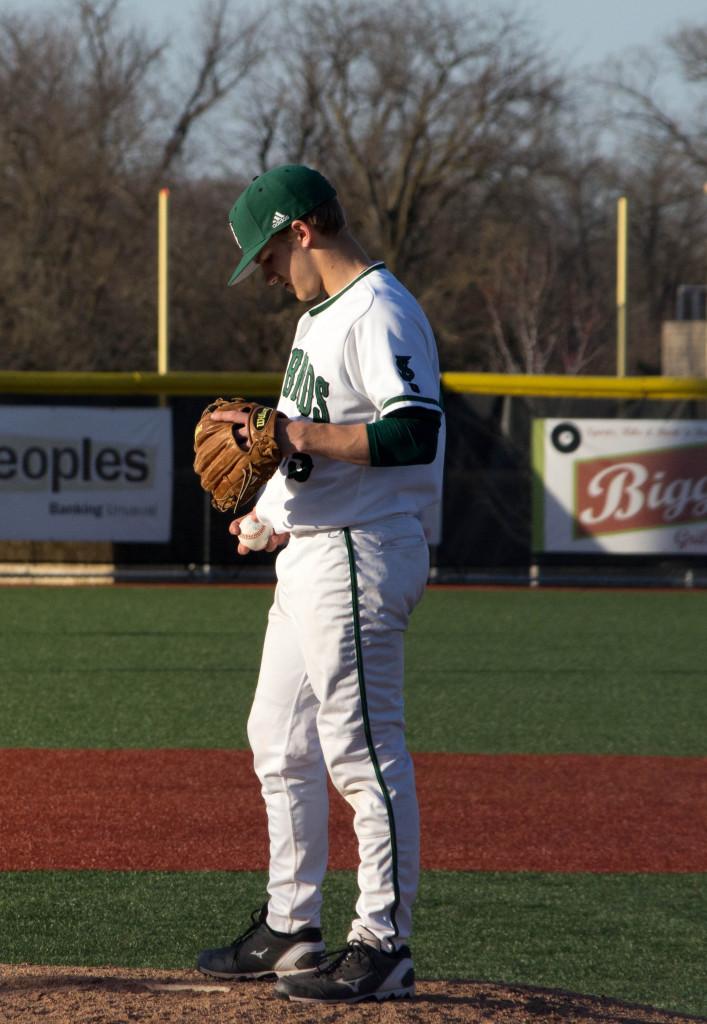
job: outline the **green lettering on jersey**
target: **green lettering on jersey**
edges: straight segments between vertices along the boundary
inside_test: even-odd
[[[309,357],[305,354],[297,379],[295,387],[290,397],[295,404],[299,405],[299,398],[302,386],[309,364]]]
[[[316,405],[313,412],[313,420],[317,422],[329,422],[330,418],[326,402],[330,389],[330,385],[324,378],[317,376],[316,378],[314,392],[315,390]]]
[[[284,397],[288,397],[292,389],[296,374],[303,357],[303,350],[294,347],[291,354],[283,385],[282,393]]]
[[[282,388],[282,396],[291,400],[296,406],[301,415],[312,418],[315,422],[331,422],[326,401],[330,392],[330,385],[324,378],[315,375],[315,371],[303,349],[294,348],[291,353]]]
[[[310,363],[307,368],[301,394],[297,403],[298,411],[304,416],[309,417],[312,407],[315,380],[314,371]]]

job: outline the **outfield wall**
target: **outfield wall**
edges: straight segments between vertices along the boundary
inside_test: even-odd
[[[707,421],[707,381],[701,379],[654,377],[619,378],[445,373],[442,377],[448,432],[441,542],[432,552],[435,579],[501,582],[661,582],[702,586],[707,574],[707,556],[701,551],[673,554],[551,554],[533,549],[533,420],[545,418]],[[237,373],[29,373],[0,373],[0,426],[3,407],[49,406],[104,409],[167,408],[172,418],[173,476],[171,541],[165,542],[66,543],[0,539],[0,571],[10,565],[69,562],[118,566],[126,573],[176,571],[199,577],[206,571],[213,578],[272,577],[272,557],[251,553],[246,561],[234,558],[226,517],[211,510],[192,470],[192,429],[204,405],[217,395],[243,394],[273,403],[279,391],[280,375]]]

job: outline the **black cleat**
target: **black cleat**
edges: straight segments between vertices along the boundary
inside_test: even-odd
[[[278,980],[275,989],[275,996],[300,1002],[353,1003],[369,1000],[379,1001],[392,998],[405,998],[414,996],[415,991],[413,962],[409,948],[405,946],[389,954],[369,944],[354,939],[345,949],[333,954],[313,970]]]
[[[306,927],[292,934],[275,932],[266,924],[267,908],[266,903],[261,910],[252,912],[250,927],[227,947],[203,950],[198,957],[197,968],[202,973],[213,977],[237,980],[292,975],[311,970],[323,959],[325,948],[319,928]]]

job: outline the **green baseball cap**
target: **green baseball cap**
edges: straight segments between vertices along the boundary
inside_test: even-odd
[[[229,223],[237,243],[242,251],[242,258],[228,281],[229,287],[247,278],[256,268],[255,257],[273,236],[287,227],[292,221],[309,213],[322,203],[334,197],[336,192],[331,183],[317,171],[302,165],[288,164],[273,168],[253,180],[235,202],[229,214]]]

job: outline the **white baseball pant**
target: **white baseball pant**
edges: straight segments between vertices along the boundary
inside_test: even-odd
[[[419,878],[419,819],[412,761],[405,744],[403,708],[403,642],[410,614],[422,595],[429,571],[429,552],[420,523],[412,516],[400,515],[365,527],[294,535],[277,559],[277,587],[268,622],[258,684],[248,724],[248,735],[267,810],[270,844],[268,924],[274,929],[287,932],[320,924],[321,888],[328,859],[328,826],[327,773],[354,811],[354,827],[359,846],[358,897],[350,938],[371,933],[389,949],[411,935],[411,912]]]

